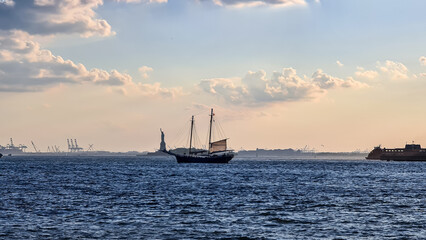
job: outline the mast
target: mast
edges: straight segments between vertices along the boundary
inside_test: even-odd
[[[213,114],[214,116],[213,112],[213,108],[211,108],[210,122],[209,137],[209,154],[210,152],[211,146],[211,142],[212,128]]]
[[[194,116],[192,116],[191,123],[190,139],[189,156],[191,154],[192,142],[193,129],[194,121]]]

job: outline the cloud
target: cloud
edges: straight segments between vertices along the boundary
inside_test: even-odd
[[[139,3],[142,1],[140,0],[114,0],[117,2],[133,3]]]
[[[263,105],[274,102],[288,102],[314,99],[326,93],[327,89],[343,87],[346,88],[359,88],[367,85],[351,79],[345,80],[330,76],[322,72],[322,70],[317,70],[309,80],[304,80],[298,76],[295,69],[291,68],[285,68],[280,72],[274,72],[269,80],[266,78],[266,74],[263,70],[256,72],[249,72],[246,76],[241,79],[236,78],[232,79],[220,78],[202,80],[198,86],[204,91],[221,98],[230,103],[236,104],[253,105]]]
[[[356,78],[361,79],[386,81],[391,80],[395,81],[400,80],[416,79],[421,75],[411,74],[408,68],[403,64],[399,62],[395,62],[390,60],[384,62],[376,62],[376,70],[366,70],[362,67],[357,67],[357,71],[355,73]],[[421,58],[419,60],[421,63]]]
[[[98,19],[94,10],[99,6],[103,4],[103,0],[87,0],[83,1],[67,0],[38,0],[16,1],[7,0],[2,3],[6,6],[0,6],[0,30],[20,30],[25,31],[31,34],[47,35],[56,34],[66,34],[77,33],[87,37],[93,35],[107,36],[115,34],[105,19]]]
[[[203,90],[214,95],[219,96],[223,98],[228,102],[235,103],[241,103],[245,98],[249,98],[248,91],[243,87],[236,84],[232,79],[220,78],[216,78],[214,79],[202,80],[198,86]]]
[[[115,92],[124,95],[174,97],[182,94],[182,88],[164,88],[158,83],[149,84],[133,83],[131,75],[114,70],[108,71],[96,68],[88,70],[84,65],[70,60],[65,60],[60,56],[56,56],[50,51],[41,47],[39,43],[34,40],[34,35],[68,34],[77,33],[83,36],[99,35],[104,36],[113,35],[110,25],[104,20],[96,18],[94,9],[103,4],[103,0],[87,0],[83,1],[71,0],[34,0],[22,1],[0,0],[0,92],[40,92],[59,85],[72,84],[90,84],[110,89],[109,92]],[[152,68],[144,66],[139,69],[147,78]],[[142,2],[167,2],[163,0],[150,0]]]
[[[313,83],[318,85],[321,89],[340,88],[362,88],[367,86],[367,84],[356,81],[351,78],[349,78],[346,80],[334,77],[325,73],[320,69],[319,69],[313,74],[312,79]]]
[[[149,84],[136,84],[132,81],[132,77],[126,73],[122,73],[116,70],[106,71],[101,69],[95,68],[89,70],[82,64],[74,62],[70,60],[64,60],[62,57],[53,55],[51,51],[41,48],[39,44],[33,40],[32,36],[26,32],[13,30],[15,31],[0,31],[0,92],[26,92],[43,91],[51,87],[63,84],[92,84],[102,86],[123,87],[126,89],[120,90],[123,94],[127,93],[130,89],[137,89],[137,91],[133,91],[134,94],[154,96],[155,95],[171,97],[177,96],[182,91],[179,89],[173,89],[161,88],[159,83]]]
[[[183,95],[183,91],[181,87],[175,88],[162,88],[160,83],[157,83],[159,82],[151,84],[137,83],[136,87],[137,86],[139,94],[146,96],[159,96],[165,98],[175,98],[175,97]]]
[[[132,84],[132,78],[130,75],[121,73],[116,70],[112,70],[111,72],[108,72],[104,70],[99,69],[94,69],[90,70],[87,74],[87,72],[83,74],[82,78],[94,82],[95,84],[113,86],[120,86],[128,84]]]
[[[195,0],[197,1],[212,2],[216,5],[221,6],[226,6],[240,8],[246,7],[267,6],[282,7],[296,5],[305,5],[307,4],[305,0]],[[116,2],[137,3],[143,2],[148,3],[166,3],[169,1],[167,0],[115,0]],[[314,0],[314,2],[318,3],[321,1],[317,0]]]
[[[419,59],[420,64],[424,66],[426,66],[426,57],[425,56],[421,56]]]
[[[382,63],[378,62],[377,67],[385,76],[386,77],[391,79],[392,80],[401,80],[408,79],[408,71],[407,67],[403,64],[398,62],[394,62],[389,60],[387,60],[384,65]]]
[[[357,67],[357,70],[359,71],[355,72],[355,74],[356,77],[371,80],[376,79],[379,75],[380,74],[376,71],[370,70],[365,70],[365,69],[361,67]]]
[[[343,67],[345,65],[339,61],[336,61],[336,63],[339,67]]]
[[[139,3],[143,2],[152,3],[166,3],[169,1],[167,0],[114,0],[117,2],[133,3]]]
[[[51,51],[41,48],[39,44],[33,40],[30,34],[20,31],[0,31],[0,73],[1,71],[0,80],[1,91],[14,91],[18,92],[25,91],[41,91],[48,87],[62,83],[76,83],[91,82],[96,84],[111,85],[123,85],[131,82],[131,78],[129,75],[120,73],[115,70],[108,72],[104,70],[94,68],[89,71],[81,64],[77,64],[70,60],[64,60],[62,57],[53,55]]]
[[[153,71],[153,68],[147,66],[143,66],[138,69],[138,70],[141,75],[144,79],[148,79],[149,77],[148,73]]]
[[[79,33],[83,36],[99,35],[104,36],[114,35],[110,26],[105,20],[97,18],[94,9],[103,4],[103,0],[87,0],[83,1],[67,0],[36,0],[22,1],[0,0],[0,92],[27,92],[44,91],[52,87],[65,84],[91,84],[111,88],[112,92],[117,92],[124,95],[131,95],[173,97],[181,94],[182,90],[178,88],[162,88],[159,83],[150,84],[134,83],[131,76],[113,69],[111,71],[95,68],[89,70],[82,64],[56,56],[51,51],[42,48],[38,42],[34,41],[34,35],[46,35]],[[144,65],[140,70],[144,77],[148,77],[148,73],[153,69]],[[163,0],[150,0],[142,2],[167,2]],[[128,0],[124,2],[133,2]]]
[[[1,0],[0,2],[0,6],[1,8],[3,4],[4,7],[13,7],[15,4],[16,3],[12,0]]]
[[[247,7],[268,6],[279,7],[283,7],[297,5],[306,5],[306,1],[304,0],[203,0],[206,1],[211,1],[215,4],[219,6],[226,6],[240,8]]]

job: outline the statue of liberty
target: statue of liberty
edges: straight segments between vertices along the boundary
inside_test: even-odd
[[[165,136],[164,133],[160,127],[161,136],[160,151],[165,151],[166,149],[166,144],[164,140]]]

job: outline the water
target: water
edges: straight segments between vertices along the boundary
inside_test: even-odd
[[[0,239],[59,239],[63,238],[106,239],[312,239],[426,239],[426,163],[341,160],[258,160],[236,159],[225,165],[199,164],[179,164],[167,159],[145,159],[134,157],[68,157],[64,158],[44,157],[8,157],[0,159]]]

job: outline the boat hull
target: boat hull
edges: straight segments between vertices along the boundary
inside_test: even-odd
[[[202,157],[194,156],[185,156],[175,155],[176,158],[178,163],[227,163],[235,156],[230,154],[229,155],[215,156]]]
[[[400,148],[388,149],[384,148],[376,147],[372,150],[366,158],[367,159],[377,160],[396,161],[426,161],[426,149],[422,148],[419,144],[406,144],[405,148]]]
[[[401,154],[395,153],[393,154],[389,153],[385,153],[380,156],[380,160],[395,161],[426,161],[426,154],[424,153],[415,153],[409,154],[411,153],[405,154]]]
[[[232,152],[230,152],[222,154],[202,155],[182,155],[173,153],[169,151],[163,151],[166,153],[171,155],[175,157],[178,163],[219,163],[224,164],[222,163],[227,163],[232,160],[232,158],[236,155]]]
[[[380,160],[381,155],[383,154],[383,150],[382,150],[379,145],[379,147],[375,147],[368,155],[366,158],[366,159],[371,160]]]

